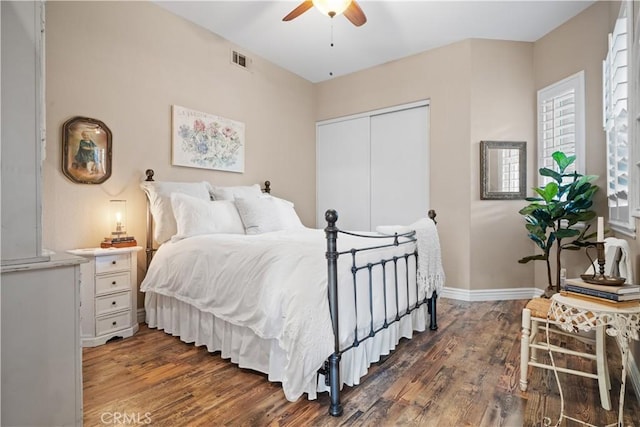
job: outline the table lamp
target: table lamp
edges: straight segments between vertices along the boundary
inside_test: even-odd
[[[126,200],[110,200],[109,207],[110,212],[109,216],[110,232],[111,236],[104,239],[100,246],[103,248],[112,248],[136,246],[137,242],[133,236],[128,236],[126,230],[127,215],[126,208]]]

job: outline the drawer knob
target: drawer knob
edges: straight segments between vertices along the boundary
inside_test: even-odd
[[[112,305],[114,306],[118,303],[116,301],[112,301]]]
[[[116,281],[112,281],[112,285],[116,285]]]
[[[113,326],[116,326],[117,324],[116,320],[115,322],[114,320],[112,323]]]
[[[112,265],[115,265],[116,263],[115,259],[113,262],[112,260]]]

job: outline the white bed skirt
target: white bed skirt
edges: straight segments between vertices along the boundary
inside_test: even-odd
[[[185,343],[193,343],[197,346],[205,345],[209,352],[221,351],[221,358],[227,359],[243,368],[248,368],[267,374],[270,382],[281,382],[287,361],[286,353],[280,348],[276,339],[263,339],[248,328],[234,325],[176,299],[151,292],[145,292],[146,322],[150,328],[156,328],[178,337]],[[342,383],[351,386],[359,384],[361,379],[367,372],[370,365],[380,360],[381,355],[388,355],[396,346],[401,338],[411,338],[414,331],[425,331],[428,319],[427,304],[419,308],[366,341],[344,353],[341,360],[340,377]],[[313,380],[304,388],[309,400],[317,399],[317,392],[330,391],[325,384],[323,375],[318,375],[317,381]]]

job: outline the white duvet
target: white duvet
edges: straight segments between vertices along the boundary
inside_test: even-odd
[[[263,339],[275,339],[288,356],[282,383],[286,399],[294,400],[300,397],[328,356],[333,353],[333,334],[327,298],[327,278],[326,243],[324,230],[306,229],[283,231],[252,235],[208,234],[166,243],[159,248],[141,286],[141,290],[175,298],[233,324],[249,328]],[[369,281],[365,271],[358,273],[358,293],[357,310],[354,309],[353,282],[351,271],[351,254],[340,255],[338,267],[340,342],[345,346],[354,341],[356,317],[360,339],[367,334],[372,324],[368,306],[373,305],[376,329],[382,324],[385,314],[388,319],[395,317],[397,303],[401,312],[406,308],[407,290],[402,288],[396,297],[390,280],[395,273],[389,262],[385,270],[387,278],[386,312],[383,291],[373,291],[373,298],[369,299]],[[338,250],[372,245],[372,240],[339,234]],[[384,249],[386,257],[414,251],[413,244]],[[408,274],[411,284],[408,291],[410,295],[415,296],[415,261],[410,261]],[[358,264],[379,259],[382,249],[372,253],[358,254]],[[404,262],[399,260],[397,272],[401,277],[407,275]],[[418,293],[421,299],[427,290],[421,288]],[[383,271],[378,265],[373,271]]]

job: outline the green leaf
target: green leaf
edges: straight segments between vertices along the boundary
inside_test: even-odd
[[[553,244],[555,241],[556,240],[555,233],[550,233],[545,246],[548,252],[548,250],[550,250],[553,245]]]
[[[545,168],[540,168],[539,171],[540,175],[545,176],[551,177],[552,178],[559,183],[563,182],[562,181],[562,175],[559,173],[551,169]]]
[[[543,234],[542,238],[535,234],[531,234],[531,232],[528,236],[533,242],[543,250],[547,250],[546,249],[544,238],[545,237]]]
[[[539,223],[543,224],[547,227],[552,227],[553,225],[553,219],[549,212],[547,210],[543,209],[536,209],[531,212],[530,216],[531,216],[536,219]]]
[[[539,207],[543,206],[536,203],[534,203],[524,207],[520,210],[519,211],[520,214],[524,216],[529,215],[534,211],[541,208]]]
[[[554,182],[550,182],[543,188],[534,188],[535,191],[543,198],[546,203],[550,203],[558,193],[558,184]]]
[[[565,169],[569,166],[575,161],[576,157],[575,155],[571,156],[566,156],[563,152],[559,151],[552,153],[552,158],[554,159],[558,166],[561,174],[564,173]]]
[[[597,175],[583,175],[581,179],[584,179],[585,182],[591,182],[595,181],[600,177]]]
[[[562,228],[556,231],[555,230],[555,234],[558,239],[562,239],[570,237],[578,236],[580,234],[579,230]]]
[[[523,257],[522,259],[518,260],[519,263],[524,264],[530,262],[528,261],[541,260],[546,260],[548,257],[544,255],[535,255],[531,256]]]
[[[578,221],[585,222],[590,221],[595,218],[597,214],[596,213],[595,211],[585,211],[587,212],[582,212],[576,215]]]

